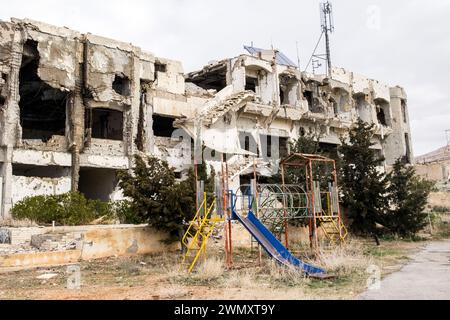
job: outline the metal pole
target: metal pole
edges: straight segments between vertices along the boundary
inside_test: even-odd
[[[341,229],[342,222],[342,218],[340,206],[339,201],[339,194],[337,200],[338,219],[338,224],[340,237],[342,240],[342,227]],[[335,184],[336,192],[340,192],[338,190],[338,181],[337,174],[336,161],[333,161],[333,173]]]
[[[252,186],[254,193],[255,208],[255,213],[257,218],[259,219],[259,208],[258,201],[259,197],[257,189],[257,181],[256,164],[256,160],[257,159],[253,158],[253,167],[254,183],[252,183]],[[261,245],[258,244],[258,263],[260,267],[262,264],[262,250]],[[251,195],[249,195],[249,196],[251,200]]]
[[[223,203],[224,212],[225,220],[224,229],[225,251],[225,260],[227,268],[229,268],[229,250],[228,231],[228,223],[227,223],[229,218],[228,216],[227,199],[226,192],[227,194],[225,183],[225,177],[224,160],[224,156],[222,156],[221,169],[221,176]]]
[[[313,216],[313,238],[314,248],[317,249],[318,247],[317,225],[317,221],[315,201],[315,192],[313,174],[312,162],[310,159],[309,163],[310,169],[310,176],[312,187],[312,196]]]
[[[286,205],[287,207],[286,200],[286,195],[283,195],[283,209],[284,213],[283,214],[284,218],[285,236],[285,245],[288,250],[289,248],[289,244],[288,227],[287,214]],[[281,169],[282,173],[282,177],[283,193],[285,192],[285,168],[284,164],[282,164]]]
[[[226,200],[227,204],[230,203],[230,209],[227,207],[227,213],[229,221],[228,222],[228,233],[229,233],[228,237],[229,245],[228,244],[229,250],[229,262],[231,268],[233,264],[233,255],[232,234],[232,223],[231,218],[232,214],[231,209],[232,211],[231,204],[232,202],[228,199]],[[228,197],[229,185],[229,171],[228,164],[226,156],[226,154],[224,154],[225,166],[225,184],[227,192],[226,193],[226,197]]]

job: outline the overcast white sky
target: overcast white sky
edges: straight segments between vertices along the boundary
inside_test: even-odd
[[[0,12],[0,19],[7,20],[11,17],[34,19],[132,43],[159,56],[180,60],[184,63],[185,71],[192,71],[211,61],[234,56],[243,52],[242,45],[253,42],[255,46],[269,48],[272,44],[296,62],[296,42],[299,41],[301,64],[304,68],[320,35],[319,0],[229,0],[225,1],[199,0],[77,0],[14,0],[3,6]],[[419,155],[446,145],[445,130],[450,128],[450,0],[357,0],[333,0],[336,32],[331,36],[333,64],[382,81],[392,86],[397,84],[405,87],[409,96],[410,115],[412,123],[415,154]]]

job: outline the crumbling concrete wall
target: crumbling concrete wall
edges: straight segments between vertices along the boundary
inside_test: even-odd
[[[132,166],[134,155],[139,152],[150,154],[154,152],[154,139],[152,129],[152,116],[154,112],[177,117],[189,116],[193,114],[185,94],[184,72],[180,62],[159,58],[132,45],[90,34],[85,35],[72,30],[26,19],[12,19],[11,22],[0,22],[0,134],[1,158],[0,175],[3,181],[1,209],[1,217],[7,217],[13,202],[22,197],[23,178],[13,177],[13,167],[18,164],[45,166],[62,166],[70,168],[69,190],[79,190],[80,171],[85,168],[128,169]],[[19,93],[24,90],[21,81],[24,75],[31,78],[30,83],[40,81],[41,84],[64,94],[65,128],[61,134],[55,134],[47,139],[24,139],[22,126],[24,113],[21,106],[27,100]],[[61,192],[67,190],[68,176],[52,182],[57,188],[50,188],[41,181],[52,177],[37,178],[38,184],[32,183],[33,194]],[[97,110],[109,110],[122,113],[124,121],[113,124],[102,119]],[[36,75],[30,75],[31,67],[23,68],[31,62],[36,64]],[[205,101],[197,97],[188,98],[199,106]],[[105,130],[121,138],[109,139]],[[116,125],[111,129],[102,127],[108,125]],[[121,193],[111,194],[114,199]],[[107,138],[98,138],[99,133]],[[120,127],[124,134],[120,136]],[[41,133],[36,129],[36,136]]]
[[[39,248],[34,248],[26,252],[11,254],[0,254],[0,271],[19,269],[54,266],[74,263],[84,260],[89,260],[117,256],[132,256],[136,255],[160,253],[179,249],[179,242],[167,245],[162,242],[167,239],[167,235],[145,226],[115,225],[117,226],[94,226],[43,228],[35,229],[18,229],[10,228],[13,235],[12,239],[14,243],[19,243],[19,239],[23,239],[20,243],[30,245],[31,238],[35,239],[35,245],[41,248],[41,253]]]
[[[257,55],[245,55],[210,63],[201,70],[185,75],[181,62],[158,57],[130,44],[29,20],[14,19],[10,22],[0,22],[0,147],[0,176],[3,180],[2,215],[6,216],[23,181],[13,175],[13,168],[18,165],[41,166],[59,166],[69,168],[70,174],[61,178],[45,177],[37,179],[57,179],[58,191],[42,186],[48,193],[66,190],[70,179],[70,190],[75,191],[91,179],[79,182],[91,169],[121,170],[131,168],[135,154],[152,154],[166,160],[180,172],[187,170],[192,164],[190,138],[195,138],[200,128],[210,149],[241,153],[229,158],[233,185],[239,187],[239,174],[246,171],[248,164],[243,144],[239,142],[239,132],[250,132],[261,150],[265,149],[259,136],[270,136],[293,140],[304,134],[318,135],[323,144],[336,147],[358,118],[376,125],[375,145],[385,154],[388,166],[401,156],[413,158],[406,95],[401,87],[390,88],[386,85],[340,68],[333,68],[331,76],[302,73],[295,66],[281,65],[276,62],[276,51],[264,50]],[[25,139],[24,117],[34,118],[22,110],[27,98],[21,79],[31,76],[29,83],[38,82],[53,94],[62,98],[60,112],[65,112],[65,128],[44,139]],[[181,144],[171,138],[155,136],[154,116],[170,117],[189,137]],[[216,158],[208,162],[220,170],[220,153]],[[37,64],[37,74],[30,76],[31,68],[30,62]],[[231,139],[224,138],[227,129],[233,134]],[[110,198],[117,198],[120,193],[113,192]],[[219,146],[220,140],[225,141],[225,145]],[[280,159],[269,159],[273,164]],[[36,130],[33,134],[39,136],[40,131]]]
[[[70,177],[54,178],[25,177],[20,176],[13,176],[12,193],[12,203],[13,205],[27,197],[30,197],[40,195],[62,194],[65,193],[70,192],[71,182]]]

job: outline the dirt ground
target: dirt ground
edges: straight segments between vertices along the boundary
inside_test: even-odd
[[[388,275],[396,276],[397,272],[410,263],[416,263],[417,255],[424,251],[434,241],[450,238],[450,215],[435,218],[433,238],[425,235],[418,241],[383,239],[380,246],[376,246],[371,239],[352,239],[343,247],[323,251],[319,256],[314,258],[305,254],[305,247],[299,247],[296,254],[305,261],[322,267],[336,278],[325,280],[319,280],[307,278],[297,270],[280,267],[265,257],[259,266],[257,250],[241,249],[234,252],[234,267],[229,270],[224,270],[223,253],[219,250],[210,250],[204,262],[190,275],[184,270],[178,270],[181,257],[179,252],[133,257],[116,257],[100,260],[80,262],[81,288],[73,290],[67,289],[69,274],[66,266],[6,273],[0,273],[0,299],[65,300],[180,300],[217,299],[232,300],[236,299],[249,300],[358,299],[367,289],[374,271],[379,270],[383,279],[390,279]],[[447,253],[438,254],[440,260],[448,258]],[[50,279],[40,278],[50,274]]]
[[[178,270],[180,255],[176,253],[172,254],[123,258],[113,258],[80,263],[82,284],[80,290],[66,290],[68,277],[67,266],[48,269],[40,269],[0,274],[0,299],[93,300],[102,299],[111,300],[208,299],[275,299],[353,299],[365,290],[368,275],[365,271],[369,265],[374,264],[380,266],[384,273],[388,274],[401,268],[404,263],[408,261],[408,256],[419,249],[424,243],[402,242],[391,242],[378,247],[365,244],[359,248],[367,247],[360,257],[352,251],[329,256],[328,266],[338,277],[333,280],[319,280],[307,279],[295,271],[282,269],[264,258],[263,266],[258,266],[257,253],[244,250],[236,252],[234,256],[235,269],[227,271],[222,269],[221,252],[211,253],[212,258],[206,261],[199,272],[190,275]],[[55,274],[54,278],[46,280],[37,278],[46,274]],[[320,265],[320,261],[315,262]]]

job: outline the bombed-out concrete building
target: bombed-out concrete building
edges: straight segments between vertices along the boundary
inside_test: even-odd
[[[116,176],[117,171],[132,168],[135,154],[154,155],[169,162],[181,178],[194,163],[195,146],[201,145],[206,148],[205,161],[219,171],[222,154],[226,154],[231,187],[238,188],[257,164],[258,173],[264,176],[275,175],[280,158],[289,153],[289,142],[302,135],[313,134],[319,136],[323,148],[336,148],[358,118],[376,125],[375,148],[386,157],[387,167],[403,156],[411,162],[413,158],[406,92],[400,87],[392,87],[339,68],[333,68],[329,75],[314,75],[303,72],[279,51],[246,47],[248,53],[237,57],[209,63],[201,70],[185,74],[181,62],[158,57],[130,44],[29,20],[12,19],[11,22],[0,22],[0,210],[2,218],[7,218],[11,207],[26,196],[63,193],[78,190],[89,198],[105,200],[118,200],[123,198]]]

